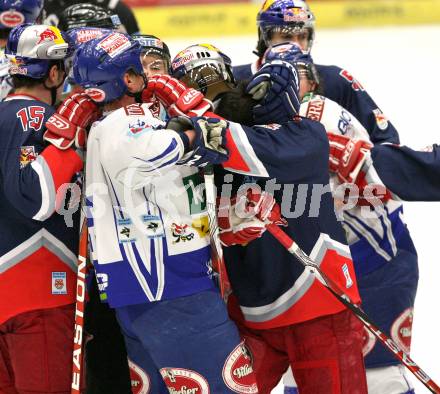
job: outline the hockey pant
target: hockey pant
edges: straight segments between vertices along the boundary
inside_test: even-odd
[[[283,327],[268,329],[251,329],[244,326],[239,320],[238,325],[241,334],[252,355],[254,369],[260,394],[270,394],[271,390],[275,388],[287,369],[291,364],[301,394],[367,394],[367,387],[362,352],[362,325],[348,310],[336,314],[325,316],[305,322]]]
[[[74,315],[75,305],[70,304],[65,306],[31,311],[20,314],[8,320],[0,325],[0,394],[48,394],[52,393],[63,394],[71,394]]]
[[[358,277],[358,285],[362,300],[362,307],[369,317],[388,335],[406,351],[410,350],[413,313],[413,309],[418,283],[418,269],[417,254],[399,248],[397,255],[390,262],[365,276]],[[372,335],[367,334],[364,349],[366,368],[383,367],[389,365],[396,365],[400,363],[388,349],[375,339]]]
[[[150,388],[136,393],[205,393],[216,394],[239,393],[258,393],[250,356],[243,345],[236,327],[229,319],[224,303],[217,291],[205,291],[193,295],[146,304],[128,306],[115,309],[123,332],[131,369],[135,372],[140,384]],[[159,376],[161,376],[168,389],[160,382]]]

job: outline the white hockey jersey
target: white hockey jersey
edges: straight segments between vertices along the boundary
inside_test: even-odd
[[[369,208],[357,206],[343,211],[343,224],[354,262],[357,275],[362,275],[375,270],[395,257],[400,247],[412,251],[414,248],[407,228],[403,218],[403,208],[401,202],[390,199],[384,206],[382,213],[378,210],[368,214]],[[341,134],[351,138],[355,138],[370,141],[368,132],[352,114],[334,101],[319,95],[310,95],[305,97],[300,109],[300,115],[320,122],[324,125],[327,131],[336,134]],[[333,176],[331,181],[333,191],[339,184],[337,177]]]
[[[197,168],[177,164],[184,154],[184,146],[178,134],[174,130],[163,129],[163,122],[154,117],[149,110],[149,104],[134,104],[112,112],[92,126],[87,144],[86,189],[89,231],[91,242],[91,250],[100,290],[105,292],[112,307],[155,301],[188,295],[214,287],[211,276],[208,220],[205,203],[203,178]]]
[[[0,101],[3,101],[12,89],[13,88],[11,78],[9,74],[9,68],[10,64],[8,59],[5,55],[3,50],[1,48],[0,51]]]

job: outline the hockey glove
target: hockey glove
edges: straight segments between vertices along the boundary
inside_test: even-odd
[[[238,200],[235,198],[231,199],[227,204],[223,204],[221,198],[218,210],[218,222],[220,230],[220,240],[224,246],[238,245],[236,244],[244,245],[255,239],[260,238],[266,230],[266,225],[273,224],[286,226],[287,222],[281,216],[280,209],[273,196],[267,192],[257,193],[249,189],[247,194],[242,196]]]
[[[171,117],[184,115],[191,116],[202,116],[204,113],[212,108],[212,103],[204,97],[202,93],[192,88],[188,88],[180,81],[168,75],[156,75],[149,78],[147,85],[142,94],[142,100],[146,102],[150,101],[153,95],[157,97],[167,109],[168,113]]]
[[[65,150],[71,147],[83,149],[86,142],[86,128],[94,122],[100,115],[100,111],[98,107],[90,97],[83,93],[73,95],[62,102],[55,113],[49,118],[45,125],[47,130],[44,134],[44,139],[58,148],[58,149]]]
[[[337,174],[338,178],[341,183],[356,183],[361,172],[365,172],[364,165],[370,158],[370,151],[372,146],[369,142],[362,140],[352,139],[345,136],[331,133],[327,133],[329,140],[330,147],[329,168],[331,172]]]
[[[200,117],[188,118],[184,116],[173,118],[168,122],[166,127],[180,133],[185,144],[189,150],[178,163],[193,166],[202,167],[208,164],[220,164],[228,159],[228,152],[225,146],[225,139],[226,131],[228,127],[228,123],[224,120],[212,118],[206,118]],[[183,132],[191,129],[195,131],[195,138],[192,144],[185,142],[188,138]]]
[[[261,101],[253,109],[253,116],[256,124],[285,123],[293,119],[299,112],[300,103],[298,90],[299,83],[297,70],[290,64],[280,60],[276,60],[265,64],[255,75],[247,87],[247,92],[251,95],[254,100]]]

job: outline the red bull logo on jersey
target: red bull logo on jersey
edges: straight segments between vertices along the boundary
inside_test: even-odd
[[[408,353],[410,352],[412,333],[413,311],[412,307],[405,310],[394,322],[392,326],[390,331],[391,337],[404,351]]]
[[[151,394],[151,381],[148,374],[141,368],[131,360],[128,360],[129,369],[131,384],[131,390],[133,394]]]
[[[243,343],[240,343],[229,355],[224,365],[222,375],[225,383],[232,391],[239,393],[258,393],[258,390],[252,366],[252,360],[251,355]]]
[[[379,129],[384,130],[388,127],[388,120],[387,118],[380,109],[376,109],[372,111],[375,116],[376,122],[379,128]]]
[[[4,25],[5,27],[9,28],[13,28],[25,22],[25,18],[23,14],[21,12],[14,10],[7,10],[9,11],[5,11],[0,14],[0,23]]]
[[[160,372],[170,394],[211,394],[207,380],[200,374],[192,370],[179,368],[161,368]]]
[[[29,164],[37,158],[38,154],[37,152],[36,154],[35,147],[33,146],[22,146],[20,149],[20,168],[24,168],[25,166]]]

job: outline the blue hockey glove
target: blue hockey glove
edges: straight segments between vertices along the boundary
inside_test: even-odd
[[[299,83],[298,74],[296,68],[289,63],[279,60],[275,60],[265,64],[255,75],[247,87],[247,92],[251,95],[254,100],[260,101],[253,109],[253,113],[254,119],[257,124],[284,123],[292,120],[294,116],[298,114],[300,105],[299,94]]]
[[[209,164],[220,164],[228,159],[228,152],[225,147],[226,141],[226,131],[228,127],[227,121],[221,119],[213,118],[196,117],[190,118],[182,116],[170,119],[166,127],[175,130],[181,135],[188,150],[178,163],[191,166],[203,167]],[[191,129],[195,131],[196,136],[191,146],[189,146],[188,138],[183,132]]]

